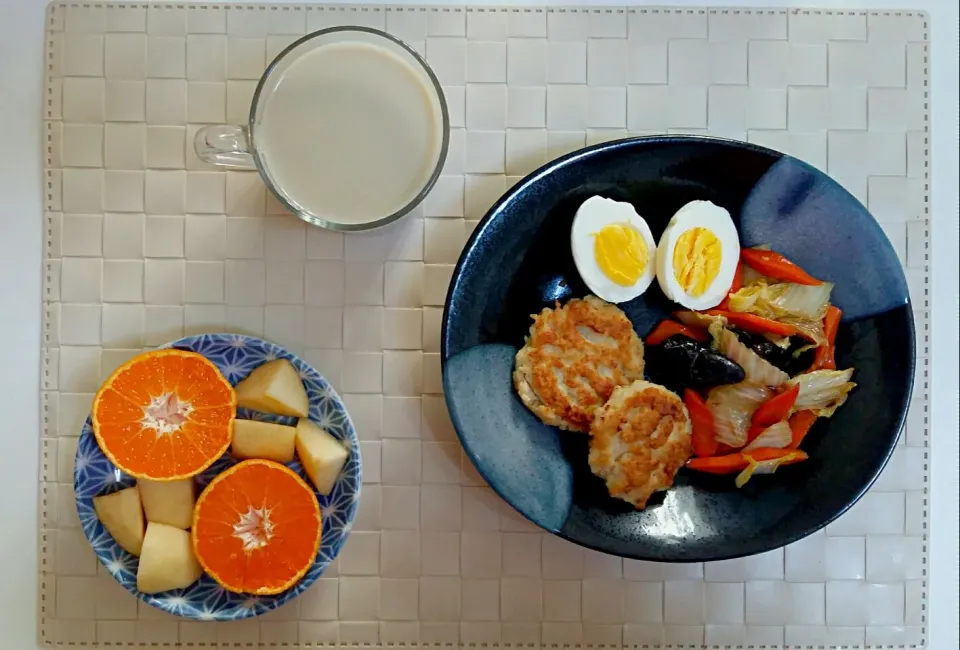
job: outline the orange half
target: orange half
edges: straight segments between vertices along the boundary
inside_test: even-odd
[[[168,349],[147,352],[136,356],[113,372],[95,395],[91,415],[93,431],[101,450],[118,468],[135,477],[161,481],[190,477],[204,470],[225,452],[231,441],[236,409],[236,396],[234,390],[215,365],[200,354],[183,350]]]
[[[302,578],[312,565],[319,549],[322,529],[320,507],[314,492],[301,477],[283,465],[269,460],[254,459],[241,462],[216,476],[201,494],[195,507],[192,525],[192,541],[196,557],[205,571],[224,588],[233,592],[261,595],[277,594],[289,588]]]

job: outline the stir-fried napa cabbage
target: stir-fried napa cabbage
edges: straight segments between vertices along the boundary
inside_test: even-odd
[[[802,452],[798,451],[784,455],[779,458],[757,461],[747,455],[748,463],[748,467],[741,472],[735,479],[735,484],[739,489],[748,482],[752,476],[757,475],[773,474],[781,465],[788,464],[798,459],[802,459],[806,457]]]
[[[799,318],[822,320],[826,313],[833,284],[828,282],[813,286],[785,282],[772,284],[760,283],[740,289],[730,297],[730,307],[732,311],[752,313],[769,318],[788,316]]]
[[[789,379],[789,375],[770,363],[738,340],[737,336],[732,332],[714,323],[708,330],[713,337],[715,348],[732,361],[738,364],[744,369],[746,381],[767,386],[778,387]]]
[[[853,373],[853,367],[845,370],[818,370],[798,375],[788,381],[789,386],[800,384],[800,390],[794,406],[794,411],[810,410],[816,413],[819,417],[831,417],[834,413],[846,400],[849,392],[857,385],[853,382],[849,381]]]
[[[729,307],[731,311],[749,313],[794,326],[807,338],[819,345],[827,343],[823,328],[823,319],[826,314],[833,285],[827,282],[814,286],[786,283],[768,284],[762,280],[750,285],[746,285],[730,296]]]
[[[753,413],[760,405],[772,396],[773,391],[766,386],[745,381],[735,384],[720,386],[710,390],[706,402],[713,416],[716,440],[729,446],[738,448],[746,443],[750,424]]]
[[[747,265],[743,263],[742,268],[742,274],[741,279],[742,287],[747,287],[762,283],[765,284],[769,284],[776,281],[771,279]]]
[[[714,315],[693,311],[681,311],[674,314],[675,318],[685,325],[692,327],[709,328],[713,326],[725,327],[727,324],[727,319],[721,315]]]
[[[760,448],[784,448],[788,446],[792,440],[792,431],[789,425],[786,421],[781,421],[767,428],[762,432],[744,448],[744,451]]]

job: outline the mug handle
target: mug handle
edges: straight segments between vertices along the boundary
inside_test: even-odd
[[[203,127],[196,132],[194,139],[194,146],[197,156],[203,161],[220,166],[247,169],[256,169],[250,149],[249,129],[245,126],[225,125],[211,125]]]

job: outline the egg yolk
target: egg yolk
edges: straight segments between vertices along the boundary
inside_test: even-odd
[[[597,263],[603,273],[613,282],[622,286],[632,286],[639,280],[647,266],[649,251],[639,231],[627,224],[608,224],[594,235],[594,252]]]
[[[673,269],[676,280],[686,294],[695,297],[702,295],[718,275],[722,256],[722,244],[713,232],[705,228],[695,227],[684,232],[678,239],[673,252]]]

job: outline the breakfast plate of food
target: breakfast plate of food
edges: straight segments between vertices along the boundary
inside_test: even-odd
[[[269,612],[304,591],[327,569],[347,539],[357,509],[361,482],[361,467],[355,430],[338,395],[314,368],[279,346],[253,337],[230,334],[208,334],[181,339],[134,357],[114,371],[98,390],[79,439],[74,476],[76,503],[83,532],[101,563],[122,586],[145,602],[177,616],[201,620],[236,620]]]
[[[749,144],[694,135],[626,139],[574,152],[537,170],[509,190],[478,224],[454,271],[443,318],[442,357],[446,398],[456,430],[470,459],[496,492],[533,523],[581,545],[626,557],[665,561],[705,561],[747,555],[782,546],[825,526],[852,505],[873,483],[896,444],[912,388],[915,358],[912,312],[903,272],[891,244],[865,208],[825,174],[791,157]]]

